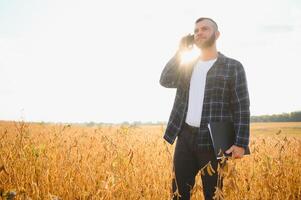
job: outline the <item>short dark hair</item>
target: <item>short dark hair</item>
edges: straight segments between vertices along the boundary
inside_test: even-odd
[[[217,24],[213,19],[205,17],[202,17],[198,18],[195,22],[195,24],[204,20],[208,20],[212,22],[215,26],[216,30],[218,30],[218,25]]]

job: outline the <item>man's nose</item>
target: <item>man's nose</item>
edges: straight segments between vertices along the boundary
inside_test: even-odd
[[[198,32],[196,35],[198,38],[202,36],[202,32]]]

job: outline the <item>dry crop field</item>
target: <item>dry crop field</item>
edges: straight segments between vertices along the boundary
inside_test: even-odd
[[[0,122],[0,199],[9,199],[15,195],[14,199],[49,199],[53,200],[64,199],[116,199],[121,200],[156,199],[161,200],[171,199],[170,184],[173,177],[172,170],[172,158],[174,145],[167,144],[162,138],[164,129],[163,125],[153,126],[109,126],[87,127],[72,125],[52,125],[17,122]],[[231,160],[227,162],[227,166],[224,170],[225,179],[223,191],[219,194],[219,198],[238,200],[247,199],[251,200],[262,199],[284,200],[301,199],[301,123],[253,123],[251,127],[251,141],[250,146],[252,154],[240,160]],[[200,179],[201,173],[199,173],[192,195],[192,200],[203,199]],[[206,168],[203,173],[212,173]]]

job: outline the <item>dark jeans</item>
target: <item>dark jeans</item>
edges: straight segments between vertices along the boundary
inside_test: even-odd
[[[215,187],[217,187],[218,175],[217,171],[218,161],[214,154],[213,147],[205,149],[200,149],[197,145],[197,128],[192,128],[185,124],[181,132],[178,137],[175,149],[174,158],[174,167],[175,175],[176,179],[173,179],[172,184],[172,189],[174,193],[178,189],[179,194],[180,192],[181,197],[174,196],[173,199],[186,200],[190,200],[190,190],[194,187],[195,181],[195,177],[201,168],[203,167],[210,161],[213,168],[215,172],[212,176],[208,175],[207,170],[205,170],[205,176],[201,176],[203,187],[203,193],[206,200],[210,200],[214,197]],[[219,187],[222,188],[222,181]]]

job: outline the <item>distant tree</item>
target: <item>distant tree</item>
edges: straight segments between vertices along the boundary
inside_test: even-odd
[[[140,121],[134,121],[132,124],[132,125],[137,126],[142,124],[142,122]]]
[[[293,112],[290,114],[292,122],[293,121],[301,121],[301,111],[295,111],[297,112]]]
[[[91,121],[88,123],[86,123],[86,126],[91,127],[95,126],[97,124],[95,122]]]

